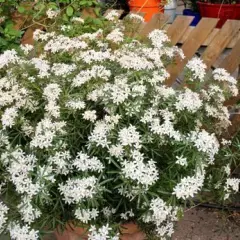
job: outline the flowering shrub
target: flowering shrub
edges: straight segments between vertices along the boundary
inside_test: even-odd
[[[12,239],[37,239],[45,230],[54,229],[71,221],[78,225],[89,226],[89,239],[110,239],[115,240],[119,238],[118,228],[120,223],[134,219],[156,236],[163,239],[173,233],[173,224],[181,214],[181,203],[193,197],[206,187],[212,168],[218,165],[220,149],[229,149],[229,142],[222,138],[221,134],[230,125],[228,109],[222,104],[228,97],[237,94],[236,81],[224,69],[216,69],[211,76],[206,77],[204,64],[198,59],[194,59],[188,63],[186,71],[186,83],[190,86],[174,89],[163,84],[169,75],[166,69],[176,55],[184,57],[180,49],[169,46],[169,40],[166,34],[158,29],[149,34],[149,42],[144,43],[125,37],[123,33],[125,27],[116,22],[115,12],[111,12],[105,17],[114,22],[114,27],[72,38],[52,32],[36,31],[34,37],[38,43],[36,48],[40,55],[34,56],[29,45],[22,46],[22,53],[18,53],[14,50],[5,51],[0,57],[0,87],[1,121],[0,142],[1,146],[0,171],[1,194],[0,211],[0,230],[9,232]],[[217,186],[224,199],[233,191],[238,191],[239,180],[230,177],[229,166],[232,158],[226,158],[224,165],[217,168],[221,181]],[[143,21],[138,16],[130,15],[136,21]]]

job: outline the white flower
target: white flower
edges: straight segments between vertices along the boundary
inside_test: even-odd
[[[177,219],[177,214],[178,208],[176,207],[169,206],[160,198],[156,198],[151,200],[150,205],[150,211],[143,217],[143,221],[147,223],[152,222],[156,225],[156,229],[157,235],[162,237],[166,235],[171,236],[173,232],[173,226],[172,221],[176,221]]]
[[[194,92],[187,88],[184,93],[179,93],[176,99],[175,108],[176,106],[177,111],[182,111],[186,109],[188,111],[194,113],[200,109],[203,103],[204,102],[200,99],[200,95],[198,93]]]
[[[0,203],[0,234],[1,234],[4,228],[5,223],[6,225],[7,220],[7,216],[6,216],[8,212],[9,208],[4,204],[1,202]]]
[[[212,163],[214,160],[214,156],[218,153],[220,146],[219,142],[214,133],[210,134],[206,131],[205,130],[201,130],[196,132],[194,131],[190,133],[190,135],[189,139],[199,151],[201,151],[205,153],[209,156],[209,163]]]
[[[44,60],[40,58],[34,58],[30,60],[32,61],[31,62],[39,72],[38,77],[41,78],[49,77],[50,75],[50,65],[48,61],[46,60]]]
[[[72,74],[73,71],[76,70],[77,66],[74,64],[70,64],[58,63],[54,63],[51,69],[51,70],[56,76],[60,76],[65,77],[71,74]]]
[[[47,17],[51,19],[52,19],[57,17],[60,11],[50,9],[49,8],[46,12]]]
[[[76,204],[86,199],[87,198],[94,198],[92,197],[96,194],[97,188],[96,190],[97,184],[97,178],[93,176],[89,177],[88,177],[80,179],[68,179],[66,183],[65,184],[61,183],[59,185],[59,189],[60,193],[64,196],[64,201],[68,204]]]
[[[231,173],[231,171],[230,164],[229,164],[225,166],[224,169],[225,173],[229,176]]]
[[[20,226],[20,224],[14,222],[9,225],[10,236],[12,240],[38,240],[38,231],[33,230],[35,229],[30,229],[30,226],[26,225],[24,226]]]
[[[116,213],[116,209],[112,208],[111,210],[109,207],[105,207],[105,209],[104,207],[102,211],[105,217],[108,218],[113,214]]]
[[[118,20],[118,18],[119,18],[121,13],[119,11],[115,10],[112,10],[110,11],[106,14],[105,18],[110,21]]]
[[[29,197],[31,197],[35,195],[39,192],[40,188],[39,184],[37,183],[33,183],[31,178],[29,177],[29,173],[32,172],[36,164],[37,158],[33,155],[28,155],[24,153],[21,149],[16,149],[16,150],[10,153],[6,152],[5,153],[1,155],[1,160],[3,164],[7,167],[7,171],[10,175],[10,179],[15,186],[18,193],[22,194],[26,193]]]
[[[91,79],[95,79],[100,78],[107,81],[111,75],[111,71],[107,70],[104,66],[98,66],[94,65],[90,70],[86,70],[82,71],[74,78],[73,77],[72,83],[73,87],[79,87],[85,83],[91,80]]]
[[[89,137],[89,141],[96,144],[97,146],[101,146],[104,147],[108,146],[109,142],[107,138],[110,130],[109,124],[107,124],[103,121],[97,121],[93,130]]]
[[[84,23],[84,19],[79,17],[74,17],[70,20],[73,22],[82,23],[83,24]]]
[[[177,161],[175,162],[178,164],[182,166],[187,166],[188,165],[187,160],[187,158],[185,158],[182,156],[178,157],[180,156],[176,156]]]
[[[126,127],[120,130],[118,138],[122,146],[133,146],[137,148],[140,147],[141,140],[140,139],[140,135],[137,131],[135,126],[131,125],[128,127]]]
[[[100,160],[95,157],[90,157],[86,154],[82,152],[79,152],[77,155],[77,156],[73,161],[72,165],[79,171],[85,171],[89,170],[91,171],[102,172],[104,168],[104,167]]]
[[[17,52],[14,50],[7,50],[2,54],[0,54],[0,69],[2,69],[4,67],[9,65],[9,64],[18,62],[21,59],[17,56]]]
[[[111,42],[118,43],[123,42],[124,38],[124,35],[119,28],[115,28],[113,31],[106,36],[106,40],[113,41]]]
[[[33,223],[36,219],[40,217],[41,213],[38,209],[34,208],[31,202],[31,199],[27,198],[29,197],[24,197],[20,204],[17,206],[22,217],[22,219],[25,223],[29,224]]]
[[[119,145],[114,145],[110,146],[109,151],[109,153],[110,155],[118,158],[122,156],[123,154],[123,149],[122,145],[118,144]]]
[[[85,108],[86,106],[85,102],[79,99],[79,100],[77,99],[73,99],[75,100],[69,100],[66,104],[66,106],[74,110],[80,110]]]
[[[89,230],[88,239],[91,240],[119,240],[119,236],[118,235],[116,236],[111,236],[112,227],[111,229],[108,224],[106,226],[102,226],[102,227],[98,229],[94,226],[91,226]]]
[[[237,84],[237,80],[228,73],[225,69],[221,68],[217,68],[212,72],[214,80],[221,82],[227,81],[226,82],[236,85],[234,84]]]
[[[100,212],[96,209],[82,209],[78,208],[75,212],[75,214],[76,218],[80,220],[80,221],[84,223],[88,223],[90,220],[94,219],[94,220],[98,217],[99,213]]]
[[[62,91],[59,85],[54,83],[55,84],[49,84],[45,87],[43,92],[43,96],[50,101],[54,101],[58,99],[61,92]]]
[[[72,28],[71,27],[70,25],[63,25],[60,27],[61,31],[65,32],[63,31],[68,31]]]
[[[81,49],[86,49],[88,45],[87,44],[87,43],[77,38],[71,38],[61,35],[54,37],[50,40],[47,43],[44,47],[44,50],[47,52],[57,53],[58,52],[69,52],[70,50]]]
[[[147,188],[155,183],[158,179],[158,171],[154,161],[150,160],[149,161],[145,163],[141,157],[140,155],[140,158],[136,158],[135,156],[135,159],[130,161],[124,161],[122,164],[122,172],[125,177],[128,178],[132,179],[133,181],[137,181],[138,184],[146,185],[144,186]]]
[[[144,22],[144,18],[138,14],[131,13],[127,15],[129,16],[128,17],[132,20],[134,20],[140,22]]]
[[[88,120],[92,122],[95,122],[97,118],[96,111],[97,110],[88,110],[84,112],[83,115],[83,119]]]
[[[228,178],[225,185],[224,190],[229,193],[230,193],[232,189],[232,191],[237,193],[239,190],[240,179],[236,178]]]
[[[42,149],[45,148],[52,146],[52,142],[57,133],[62,134],[64,133],[63,128],[65,127],[66,123],[64,122],[52,122],[49,118],[45,118],[41,120],[37,125],[34,136],[30,144],[33,147],[38,147]]]
[[[10,107],[12,108],[7,108],[2,115],[1,121],[2,121],[3,128],[9,127],[11,128],[14,124],[14,122],[17,116],[18,116],[18,112],[16,108],[14,107]]]
[[[189,176],[182,178],[180,182],[174,188],[173,194],[179,199],[183,199],[185,200],[189,198],[190,197],[194,197],[194,195],[198,193],[199,189],[200,191],[202,187],[204,182],[204,174],[197,173],[196,175],[191,177]]]
[[[20,45],[20,46],[26,56],[30,51],[32,51],[34,47],[32,46],[34,45],[27,44],[23,44],[25,45]]]
[[[194,58],[188,62],[186,66],[191,72],[190,81],[198,80],[203,83],[206,72],[206,69],[207,67],[200,58]]]
[[[66,175],[70,172],[71,166],[70,162],[71,156],[69,151],[59,151],[61,152],[56,152],[54,156],[51,156],[47,161],[53,165],[54,172],[55,170],[56,174],[61,174]]]
[[[123,220],[128,220],[129,218],[134,217],[134,213],[133,213],[132,209],[129,211],[124,212],[126,213],[121,213],[120,216]]]
[[[153,30],[149,35],[149,39],[151,40],[152,44],[155,48],[159,49],[163,48],[164,43],[166,43],[170,41],[170,40],[164,31],[156,29],[157,30]]]

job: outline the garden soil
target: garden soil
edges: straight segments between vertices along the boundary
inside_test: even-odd
[[[240,213],[235,213],[212,209],[202,208],[199,207],[186,211],[182,220],[178,223],[177,228],[173,236],[172,240],[240,240]]]

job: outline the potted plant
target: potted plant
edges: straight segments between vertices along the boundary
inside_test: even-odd
[[[227,19],[240,19],[240,1],[238,0],[226,0],[222,1],[218,0],[213,0],[201,1],[202,0],[198,1],[198,6],[202,17],[216,18],[220,19],[217,25],[217,28],[221,28],[223,26]]]
[[[198,7],[197,2],[197,0],[186,0],[182,1],[184,2],[185,9],[183,11],[183,15],[188,16],[193,16],[194,18],[190,25],[191,26],[196,26],[200,20],[201,18]]]
[[[145,21],[147,21],[151,20],[152,16],[157,13],[164,12],[164,8],[165,2],[160,0],[128,0],[128,4],[130,9],[130,11],[141,12],[145,13],[145,17],[144,15]]]
[[[59,234],[64,230],[76,232],[75,236],[87,234],[89,240],[118,240],[127,223],[134,223],[135,230],[125,234],[125,239],[133,233],[141,237],[145,234],[148,239],[160,239],[171,236],[174,230],[174,224],[182,215],[184,203],[205,189],[213,189],[220,193],[219,199],[228,198],[230,193],[238,191],[239,180],[232,177],[227,168],[231,164],[237,164],[239,151],[232,151],[228,146],[232,143],[222,138],[222,134],[231,123],[224,101],[232,95],[237,96],[237,81],[222,69],[216,69],[211,76],[205,74],[206,67],[199,58],[193,59],[186,65],[185,80],[188,86],[176,89],[167,86],[163,83],[169,76],[166,67],[170,64],[174,64],[174,56],[184,57],[181,50],[176,47],[170,47],[170,41],[164,31],[155,30],[149,34],[148,41],[142,43],[136,39],[124,36],[125,26],[118,21],[118,12],[112,11],[106,15],[106,28],[93,32],[69,37],[60,33],[35,30],[34,37],[36,43],[34,51],[32,45],[21,46],[21,52],[9,50],[0,55],[0,122],[0,231],[9,235],[12,240],[26,239],[35,240],[52,230],[60,229]],[[128,17],[135,22],[144,20],[138,15],[131,13]]]

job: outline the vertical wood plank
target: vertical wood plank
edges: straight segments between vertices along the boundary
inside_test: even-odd
[[[231,41],[233,38],[238,32],[240,28],[240,21],[236,20],[228,20],[224,25],[219,31],[218,33],[213,39],[202,55],[201,58],[206,65],[208,70],[215,62],[219,56]]]
[[[184,59],[180,59],[180,57],[176,57],[175,62],[176,60],[176,64],[174,64],[170,65],[167,69],[170,74],[170,77],[166,82],[167,85],[170,86],[173,84],[178,76],[182,71],[187,63],[194,55],[201,45],[206,39],[216,25],[218,21],[218,19],[212,18],[202,18],[198,25],[196,27],[190,34],[188,38],[185,42],[182,47],[183,53],[185,54],[185,58]]]
[[[177,44],[180,39],[183,35],[192,21],[193,19],[193,17],[185,16],[178,16],[170,26],[167,30],[167,34],[169,37],[173,45]]]

